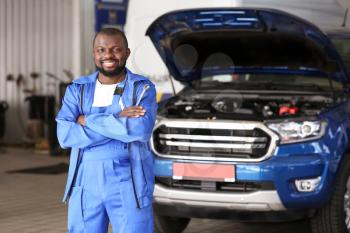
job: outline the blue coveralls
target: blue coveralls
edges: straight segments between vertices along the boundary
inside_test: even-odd
[[[125,85],[122,96],[114,95],[112,106],[104,107],[92,107],[95,86],[98,73],[77,79],[68,87],[60,110],[56,118],[58,139],[63,148],[72,148],[71,152],[70,163],[65,193],[63,200],[66,201],[69,196],[68,217],[68,231],[74,233],[106,233],[110,221],[114,232],[125,233],[153,233],[153,217],[152,204],[154,184],[153,163],[153,156],[150,150],[148,142],[155,122],[157,108],[155,87],[147,78],[133,73],[127,69],[127,77],[122,85]],[[140,103],[146,110],[145,116],[136,118],[122,118],[118,117],[121,110],[120,97],[123,107],[133,106],[140,95],[145,84],[151,86],[144,95]],[[85,128],[75,121],[81,115],[85,115]]]

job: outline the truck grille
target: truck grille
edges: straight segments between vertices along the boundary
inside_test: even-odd
[[[151,142],[153,151],[160,157],[213,160],[244,161],[260,161],[271,155],[276,143],[279,138],[264,125],[258,122],[242,122],[220,121],[186,120],[162,120],[154,129]]]
[[[275,190],[273,183],[269,182],[220,182],[208,181],[186,180],[175,180],[171,178],[165,177],[156,177],[156,183],[163,185],[167,187],[178,189],[190,190],[207,191],[217,191],[237,193],[248,193],[257,191],[268,190]]]

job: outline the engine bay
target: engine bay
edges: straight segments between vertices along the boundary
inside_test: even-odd
[[[279,92],[269,93],[265,92],[261,93],[257,93],[253,91],[228,91],[222,92],[211,90],[212,91],[185,90],[176,96],[169,99],[159,113],[160,115],[169,118],[212,119],[210,120],[221,119],[250,120],[263,120],[283,118],[307,116],[315,116],[336,102],[342,101],[340,97],[336,99],[329,93],[297,93]]]

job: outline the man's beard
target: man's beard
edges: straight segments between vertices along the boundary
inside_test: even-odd
[[[117,67],[113,70],[109,71],[105,70],[102,66],[100,67],[95,64],[98,71],[106,77],[112,77],[119,76],[125,69],[126,64],[125,63]]]

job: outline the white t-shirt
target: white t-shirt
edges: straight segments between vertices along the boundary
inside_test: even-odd
[[[92,106],[95,107],[104,107],[112,105],[113,98],[115,90],[118,84],[102,84],[97,78],[96,83],[96,85],[94,94],[94,98]]]

